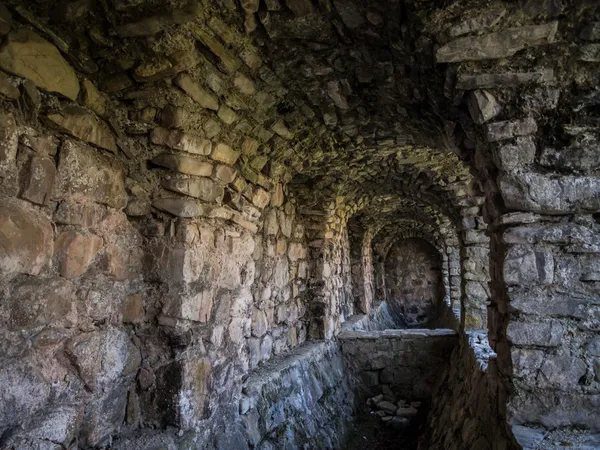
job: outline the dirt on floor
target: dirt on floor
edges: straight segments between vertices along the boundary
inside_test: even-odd
[[[376,416],[369,407],[365,407],[357,412],[357,416],[351,427],[344,449],[347,450],[417,450],[418,440],[419,436],[423,433],[426,414],[421,417],[415,418],[405,430],[397,430],[390,427],[386,424],[382,422],[380,417]]]

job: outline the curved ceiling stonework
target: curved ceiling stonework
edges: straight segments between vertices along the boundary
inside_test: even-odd
[[[600,199],[600,6],[597,0],[521,0],[517,2],[465,0],[5,0],[0,8],[0,347],[0,444],[23,448],[55,442],[61,447],[97,448],[128,432],[176,426],[192,435],[164,432],[172,442],[218,448],[286,446],[287,429],[266,430],[271,418],[257,420],[261,394],[247,385],[251,372],[313,339],[333,338],[358,304],[368,313],[370,301],[355,301],[352,289],[356,258],[363,285],[355,294],[372,293],[372,248],[384,254],[400,238],[421,237],[448,254],[451,289],[461,295],[463,329],[489,327],[491,344],[498,353],[495,371],[493,417],[508,414],[514,422],[597,427],[599,394],[597,281]],[[292,434],[320,430],[309,439],[332,443],[347,414],[327,418],[324,409],[307,425],[291,422]],[[346,397],[342,383],[331,382],[324,402]],[[445,436],[464,436],[451,411]],[[47,433],[54,412],[62,419],[62,433]],[[318,365],[316,378],[325,380],[329,365]],[[489,446],[485,422],[477,435]],[[472,448],[475,442],[456,441],[456,448]],[[326,360],[337,351],[329,341]]]

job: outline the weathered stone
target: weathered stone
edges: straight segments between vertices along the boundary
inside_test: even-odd
[[[19,89],[13,85],[9,79],[4,74],[0,74],[0,94],[4,95],[10,99],[15,99],[19,98],[20,94]]]
[[[59,205],[53,216],[53,220],[58,224],[77,225],[88,228],[92,227],[100,222],[104,215],[104,209],[102,206],[92,203],[80,204],[67,201],[63,201]]]
[[[174,80],[177,85],[195,101],[205,108],[217,111],[219,108],[218,98],[204,89],[187,74],[185,73],[180,73]]]
[[[171,179],[163,180],[162,185],[164,188],[172,191],[200,199],[207,202],[221,202],[224,194],[224,189],[209,178],[199,178],[197,179]]]
[[[104,79],[100,84],[102,91],[109,93],[113,93],[121,91],[131,87],[134,85],[134,82],[126,72],[119,72]]]
[[[0,36],[4,36],[9,33],[12,23],[12,17],[9,11],[3,4],[0,8]]]
[[[167,168],[173,171],[185,174],[200,176],[210,176],[214,166],[210,163],[191,156],[176,154],[172,154],[162,153],[153,158],[151,162],[159,166]]]
[[[42,407],[48,400],[50,396],[50,384],[45,381],[37,365],[23,358],[21,361],[7,359],[0,367],[0,428],[5,429],[10,426],[22,424],[26,419]]]
[[[60,278],[48,279],[32,278],[27,279],[15,286],[10,298],[11,304],[10,316],[13,327],[19,329],[29,329],[41,326],[62,326],[71,327],[77,322],[73,307],[75,298],[74,286],[69,282]]]
[[[0,177],[5,177],[5,174],[14,171],[17,152],[18,140],[19,136],[15,120],[13,115],[10,113],[0,115],[0,168],[2,171]]]
[[[475,90],[468,97],[467,103],[471,116],[476,124],[482,124],[494,118],[500,113],[502,109],[492,94],[484,90]]]
[[[583,45],[579,47],[578,59],[582,61],[589,62],[600,62],[600,44],[593,43],[595,44],[589,44]]]
[[[226,164],[233,165],[236,163],[240,155],[240,152],[234,150],[229,146],[223,143],[219,143],[213,150],[210,156],[212,159]]]
[[[364,19],[360,11],[356,5],[349,0],[334,0],[333,3],[336,9],[340,15],[344,23],[348,28],[352,29],[357,28],[364,24]]]
[[[497,151],[497,164],[502,170],[509,171],[525,167],[534,163],[536,152],[536,147],[532,137],[527,136],[525,137],[517,137],[514,144],[505,144],[499,147]]]
[[[27,173],[23,185],[23,189],[20,196],[25,199],[37,204],[44,205],[48,204],[53,189],[56,171],[53,161],[49,157],[35,156],[31,158]]]
[[[88,147],[66,140],[61,149],[58,168],[56,192],[59,198],[68,198],[85,202],[90,200],[119,209],[125,207],[127,200],[127,195],[125,191],[125,180],[122,172],[112,160]]]
[[[212,143],[207,139],[188,133],[183,132],[179,130],[170,130],[162,127],[158,127],[153,129],[150,136],[152,143],[169,147],[173,149],[180,150],[199,155],[209,155],[212,148]]]
[[[53,230],[48,219],[39,214],[14,204],[0,205],[0,268],[3,275],[22,273],[37,275],[45,267],[53,252]]]
[[[104,95],[98,90],[92,82],[86,79],[81,84],[81,88],[80,97],[83,104],[97,114],[103,116],[106,112],[106,99]]]
[[[251,14],[255,13],[258,11],[259,5],[259,0],[241,0],[240,2],[243,9],[247,12]]]
[[[192,1],[187,3],[182,7],[157,15],[145,17],[138,21],[121,25],[115,28],[116,34],[120,37],[128,37],[151,36],[157,34],[172,25],[180,25],[195,19],[201,11],[198,2]]]
[[[281,183],[278,183],[275,188],[275,192],[271,195],[271,201],[270,205],[273,207],[278,207],[282,206],[285,198],[283,190],[283,187]]]
[[[114,153],[118,151],[115,137],[108,126],[101,120],[92,114],[80,108],[74,106],[65,107],[60,113],[47,115],[49,120],[71,135],[84,141],[90,143]]]
[[[135,374],[141,362],[140,351],[133,345],[126,332],[113,328],[102,331],[96,331],[79,335],[68,342],[66,350],[78,370],[79,375],[85,383],[88,388],[95,391],[111,385],[122,377]]]
[[[236,57],[215,38],[199,27],[195,27],[192,32],[195,38],[209,50],[211,51],[218,61],[219,68],[225,72],[231,74],[237,71],[241,65],[241,61]]]
[[[580,379],[584,376],[587,370],[587,366],[583,360],[578,358],[567,356],[548,356],[543,363],[540,369],[542,377],[542,384],[545,385],[564,387],[572,386],[578,384]]]
[[[455,89],[467,90],[497,88],[508,87],[514,87],[526,84],[541,83],[547,83],[554,80],[554,73],[553,69],[543,69],[543,70],[531,72],[514,72],[487,74],[471,74],[459,73]]]
[[[62,56],[55,46],[27,28],[21,28],[9,33],[0,51],[0,68],[12,74],[32,80],[40,89],[52,92],[57,92],[72,100],[77,98],[79,91],[79,82],[74,71]]]
[[[500,190],[505,203],[508,208],[520,210],[550,214],[562,214],[580,211],[600,211],[600,199],[597,195],[600,181],[594,177],[556,176],[552,177],[532,172],[523,173],[514,173],[501,175],[499,181]]]
[[[237,72],[234,81],[234,85],[242,94],[251,95],[255,94],[256,90],[254,83],[252,80],[240,72]]]
[[[141,295],[128,295],[123,303],[122,311],[123,319],[123,323],[142,323],[144,320],[144,300]]]
[[[162,211],[164,211],[179,217],[192,218],[206,215],[208,210],[204,205],[202,205],[195,201],[182,198],[164,198],[153,201],[152,206]]]
[[[226,124],[230,125],[234,123],[237,119],[237,115],[232,109],[227,106],[223,104],[221,104],[218,111],[218,117]]]
[[[103,242],[100,237],[93,235],[86,235],[73,231],[68,231],[60,234],[55,242],[54,251],[54,255],[58,264],[61,276],[68,279],[76,278],[85,272],[102,247]]]
[[[499,6],[495,7],[491,6],[482,12],[451,27],[448,31],[448,35],[452,38],[466,34],[490,28],[496,25],[506,15],[506,8]]]
[[[585,27],[581,32],[579,36],[582,39],[590,41],[600,41],[600,22],[592,22]]]
[[[268,331],[269,325],[268,320],[266,314],[262,311],[254,307],[252,315],[252,335],[257,337],[261,337]]]
[[[217,180],[222,182],[226,184],[233,182],[236,176],[236,170],[228,166],[222,165],[218,165],[215,170],[214,176]]]
[[[531,248],[516,245],[510,248],[507,253],[504,263],[504,281],[509,285],[515,285],[526,286],[532,284],[543,284],[547,285],[552,283],[554,279],[554,259],[550,252],[541,250],[537,251]]]
[[[271,128],[274,132],[280,136],[285,139],[292,139],[294,138],[294,134],[289,130],[283,121],[277,121]]]
[[[96,398],[86,406],[81,428],[79,433],[79,437],[81,444],[87,447],[93,447],[108,439],[113,433],[121,427],[125,419],[128,390],[126,386],[121,384],[114,387],[103,395]],[[112,358],[106,358],[109,365],[113,362]],[[115,368],[104,368],[109,371]],[[99,355],[98,361],[102,355]]]
[[[285,0],[287,7],[293,12],[295,16],[300,17],[312,14],[316,11],[315,10],[311,0]]]
[[[543,149],[540,158],[540,165],[560,169],[566,169],[574,171],[582,171],[586,172],[595,170],[600,167],[600,156],[597,148],[587,145],[575,146],[565,147],[558,149],[547,147]]]
[[[525,48],[553,43],[558,26],[558,21],[545,24],[504,29],[498,32],[480,36],[460,38],[449,43],[437,50],[436,59],[438,63],[456,62],[473,60],[494,59],[509,57]]]
[[[523,346],[531,346],[554,347],[560,344],[563,338],[564,328],[558,321],[551,321],[549,322],[532,323],[520,322],[512,322],[508,325],[507,332],[507,337],[511,340],[513,344]]]
[[[254,190],[251,200],[254,205],[258,208],[262,209],[268,205],[270,200],[270,196],[269,193],[262,189],[258,188]]]
[[[486,135],[488,142],[494,142],[508,139],[519,136],[524,136],[536,133],[537,129],[537,124],[533,118],[530,117],[523,120],[506,121],[491,123],[486,126]]]
[[[210,320],[213,303],[214,292],[211,290],[207,290],[193,294],[186,294],[182,295],[178,294],[176,297],[167,299],[162,313],[168,316],[196,322],[205,323]]]

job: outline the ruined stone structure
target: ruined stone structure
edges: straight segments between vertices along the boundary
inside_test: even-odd
[[[349,427],[366,395],[403,396],[404,405],[427,405],[429,415],[419,445],[425,449],[599,448],[600,420],[600,4],[595,0],[108,0],[4,0],[0,10],[0,449],[344,449]]]

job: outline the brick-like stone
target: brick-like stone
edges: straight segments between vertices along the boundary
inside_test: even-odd
[[[0,272],[4,275],[22,273],[37,275],[47,264],[53,252],[53,231],[50,221],[40,214],[15,204],[2,204],[0,208]]]
[[[73,69],[62,56],[55,46],[26,27],[9,32],[0,51],[0,68],[15,75],[31,80],[37,87],[50,92],[57,92],[72,100],[76,100],[80,90],[79,82]]]
[[[174,80],[177,85],[188,95],[195,101],[205,108],[217,111],[219,108],[219,104],[218,99],[215,95],[210,93],[203,88],[187,74],[181,73]]]
[[[213,164],[194,157],[178,154],[173,154],[163,153],[158,155],[151,160],[152,163],[179,173],[207,177],[211,175],[213,168]]]
[[[44,205],[48,204],[53,190],[56,173],[56,169],[53,160],[47,157],[39,156],[35,156],[31,158],[23,184],[23,188],[20,197],[37,204]]]
[[[56,195],[60,198],[69,198],[84,203],[90,200],[116,208],[124,208],[127,201],[127,195],[125,191],[125,182],[122,170],[113,160],[86,146],[67,140],[61,147],[57,177]]]
[[[74,106],[67,106],[59,113],[48,115],[48,119],[62,130],[86,142],[90,143],[114,153],[118,151],[116,139],[108,125],[94,115],[81,108]]]
[[[212,159],[226,164],[233,165],[236,163],[240,155],[240,153],[229,146],[223,143],[219,143],[213,150],[210,156]]]
[[[60,234],[57,239],[54,248],[54,254],[62,277],[69,279],[75,278],[83,274],[88,268],[102,247],[104,241],[100,237],[93,235],[87,235],[72,231],[67,231]]]
[[[162,186],[166,189],[200,199],[207,202],[221,202],[224,194],[224,189],[209,178],[199,178],[197,179],[173,179],[163,180]]]

